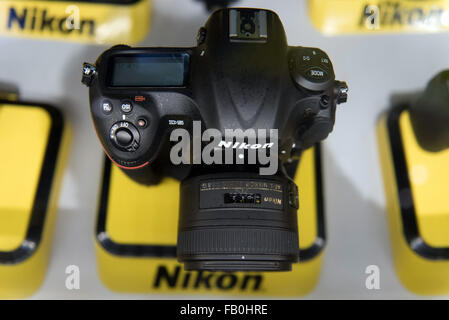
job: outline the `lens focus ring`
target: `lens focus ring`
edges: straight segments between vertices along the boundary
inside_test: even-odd
[[[233,229],[225,229],[195,230],[180,232],[178,240],[178,254],[182,255],[199,254],[237,254],[235,255],[254,254],[298,255],[299,247],[297,239],[297,234],[294,232],[280,230],[248,229]]]

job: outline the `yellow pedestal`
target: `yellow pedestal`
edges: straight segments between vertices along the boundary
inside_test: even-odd
[[[418,294],[427,295],[449,294],[449,156],[449,150],[435,153],[423,150],[418,144],[411,123],[407,107],[397,107],[382,116],[378,125],[378,136],[380,153],[387,199],[387,209],[393,252],[394,262],[399,279],[407,289]]]
[[[309,16],[313,25],[320,31],[329,35],[341,34],[368,33],[426,33],[445,32],[449,31],[449,22],[447,18],[449,11],[449,0],[398,0],[394,1],[376,0],[364,1],[366,0],[308,0],[308,8]]]
[[[0,161],[0,298],[22,298],[30,295],[38,289],[44,279],[50,250],[51,239],[56,213],[56,209],[59,187],[62,175],[67,145],[67,134],[63,134],[64,128],[63,120],[59,112],[51,107],[0,101],[0,146],[2,153]]]
[[[151,0],[118,0],[100,1],[94,0],[90,1],[44,0],[0,0],[0,35],[44,39],[106,44],[134,44],[143,39],[148,32],[151,9]]]
[[[261,295],[274,297],[283,296],[299,296],[307,294],[315,287],[320,273],[325,237],[319,147],[304,152],[295,180],[299,188],[300,203],[299,220],[299,231],[302,262],[294,264],[292,272],[238,273],[186,272],[176,258],[176,249],[179,191],[179,182],[172,179],[166,179],[159,185],[150,187],[137,184],[130,179],[119,169],[106,161],[97,226],[96,247],[99,274],[104,284],[113,291],[130,292],[191,294],[238,295],[246,296]]]

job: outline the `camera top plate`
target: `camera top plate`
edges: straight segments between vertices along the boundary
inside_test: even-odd
[[[94,65],[84,64],[82,82],[89,86],[91,111],[97,133],[107,154],[119,166],[126,169],[138,169],[157,160],[167,147],[169,134],[176,128],[191,129],[193,120],[201,121],[203,129],[215,128],[224,133],[226,129],[277,129],[280,154],[288,158],[324,139],[333,129],[336,103],[346,102],[347,88],[345,83],[336,81],[331,61],[327,54],[318,48],[289,47],[281,21],[275,13],[268,10],[244,8],[216,10],[198,34],[198,46],[185,48],[133,48],[122,45],[113,47],[102,54]]]

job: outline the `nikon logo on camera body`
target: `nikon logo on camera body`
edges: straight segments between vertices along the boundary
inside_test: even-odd
[[[338,1],[326,0],[309,0],[309,14],[314,25],[321,31],[328,34],[348,33],[381,32],[387,33],[392,32],[436,32],[449,31],[449,1],[415,0],[399,0],[395,1],[377,0],[368,1],[362,0],[342,0]]]
[[[193,121],[193,139],[189,131],[183,128],[178,128],[172,131],[170,137],[170,141],[178,143],[173,145],[170,151],[170,159],[172,163],[176,165],[183,164],[191,164],[191,158],[193,158],[193,164],[199,164],[203,163],[208,165],[213,164],[243,164],[243,163],[267,165],[268,166],[259,168],[260,175],[271,175],[275,174],[278,168],[278,130],[274,129],[266,130],[249,128],[244,131],[241,129],[225,129],[225,140],[222,139],[222,132],[214,128],[208,128],[201,135],[201,121]],[[210,142],[205,146],[202,149],[202,142]],[[245,161],[245,149],[247,152],[247,158]],[[223,162],[223,149],[225,157]],[[272,153],[268,149],[273,149]]]
[[[140,0],[128,5],[121,5],[104,2],[99,4],[94,1],[71,2],[65,1],[44,1],[0,0],[0,35],[52,39],[70,41],[96,43],[133,43],[138,41],[147,34],[150,10],[150,0]],[[138,28],[134,21],[139,22]]]
[[[171,288],[210,289],[216,289],[225,291],[233,289],[237,289],[241,291],[259,291],[263,282],[263,275],[259,274],[241,274],[213,272],[206,272],[202,271],[196,272],[186,272],[178,265],[171,269],[164,265],[159,265],[154,279],[153,288],[159,288],[164,285],[165,285]]]

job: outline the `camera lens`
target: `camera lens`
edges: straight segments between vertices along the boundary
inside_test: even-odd
[[[264,178],[256,174],[239,172],[238,174],[225,173],[195,176],[184,180],[181,185],[180,214],[177,254],[179,261],[184,263],[185,270],[234,271],[286,271],[291,270],[291,264],[298,261],[299,253],[297,222],[297,189],[295,184],[285,176],[272,176]]]

